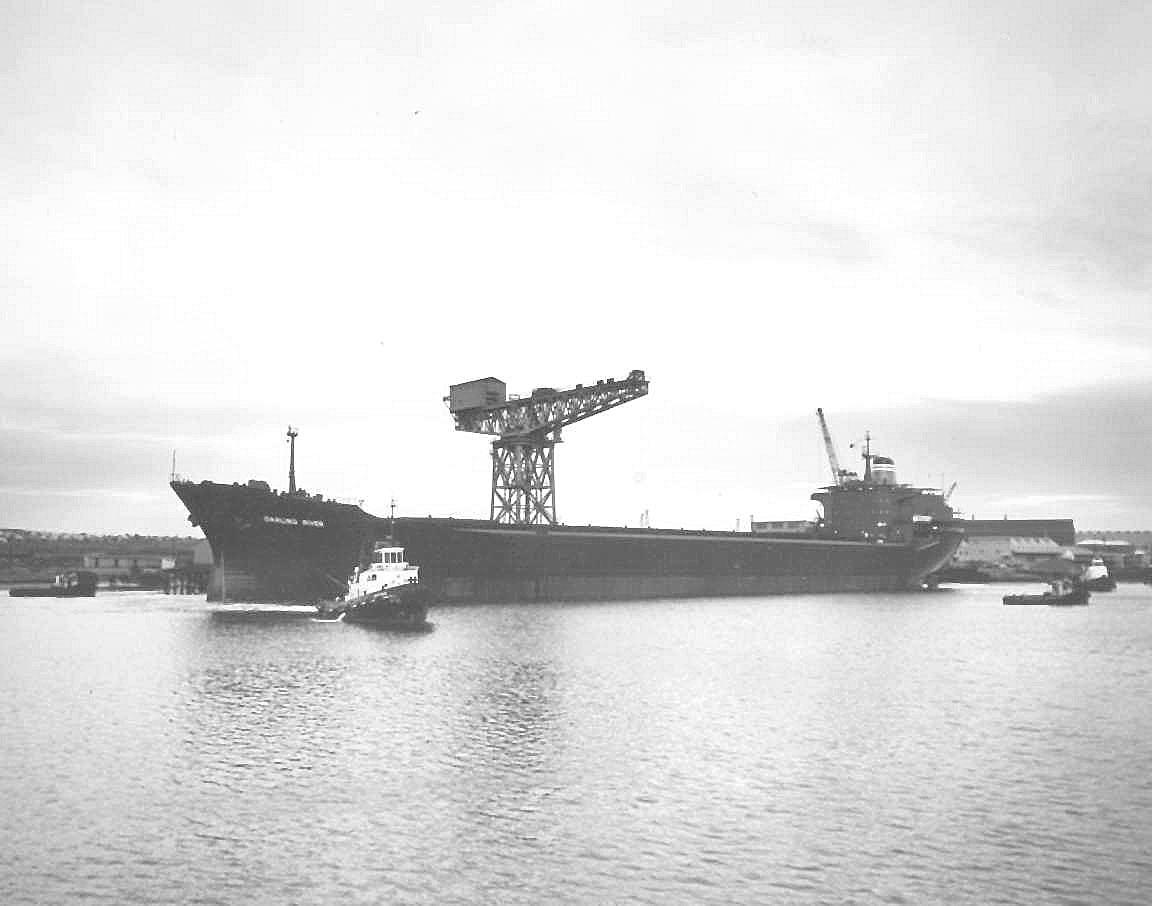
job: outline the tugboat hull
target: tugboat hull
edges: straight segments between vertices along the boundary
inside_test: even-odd
[[[1084,606],[1089,603],[1090,593],[1086,587],[1080,587],[1060,594],[1049,592],[1033,595],[1008,595],[1003,597],[1002,603],[1006,605],[1037,605],[1060,606]]]
[[[59,577],[56,583],[48,586],[36,586],[14,587],[9,590],[9,597],[53,597],[57,598],[72,597],[93,597],[96,593],[97,575],[91,572],[83,571]]]
[[[401,630],[418,631],[430,628],[427,618],[428,608],[428,591],[418,585],[387,590],[348,601],[322,602],[318,607],[319,614],[326,619],[340,619],[344,622]]]

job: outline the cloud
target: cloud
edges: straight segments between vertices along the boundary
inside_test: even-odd
[[[854,412],[849,423],[858,435],[865,426],[873,429],[883,452],[894,451],[902,475],[936,475],[959,481],[953,504],[976,515],[1051,516],[1074,517],[1079,524],[1142,527],[1152,521],[1152,480],[1145,467],[1147,439],[1152,435],[1152,382],[1111,382],[1021,401],[930,401],[917,407]]]
[[[841,4],[813,7],[741,1],[716,4],[384,8],[352,1],[338,15],[250,3],[16,9],[4,38],[9,76],[0,88],[0,261],[6,330],[0,337],[0,393],[10,488],[65,489],[144,493],[163,484],[173,447],[189,472],[231,480],[283,474],[283,427],[298,422],[310,486],[443,512],[484,509],[486,448],[455,434],[439,400],[449,383],[494,373],[518,389],[576,384],[642,366],[654,380],[646,408],[573,430],[562,500],[580,520],[618,519],[646,506],[729,523],[728,507],[774,510],[804,495],[811,408],[850,413],[900,406],[892,441],[959,478],[981,508],[1002,497],[1075,493],[1119,496],[1144,419],[1123,417],[1123,396],[1090,388],[1152,377],[1152,315],[1147,307],[1150,176],[1146,140],[1152,111],[1147,12],[1130,4]],[[595,462],[610,448],[650,477],[640,495]],[[100,520],[167,519],[160,509],[107,508]],[[761,476],[755,450],[776,449],[795,450]],[[1093,450],[1095,467],[1079,464],[1068,450]],[[668,463],[665,449],[692,453]]]

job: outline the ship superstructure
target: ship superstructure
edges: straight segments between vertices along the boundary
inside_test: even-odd
[[[346,601],[354,601],[384,592],[402,586],[413,585],[419,583],[419,568],[406,561],[403,548],[394,546],[387,542],[376,544],[368,563],[355,568],[349,581],[346,593]]]
[[[908,542],[932,532],[933,527],[951,524],[955,516],[945,494],[934,488],[918,487],[898,482],[894,459],[872,453],[870,434],[866,434],[862,457],[864,464],[864,475],[841,468],[822,409],[817,412],[835,482],[811,495],[811,499],[822,504],[823,514],[815,529],[820,537],[881,543]]]

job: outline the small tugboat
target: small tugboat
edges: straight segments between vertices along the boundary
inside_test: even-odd
[[[94,572],[78,571],[55,576],[53,584],[46,586],[36,586],[14,587],[9,590],[9,596],[16,597],[94,597],[96,592],[97,576]]]
[[[430,628],[427,618],[428,604],[428,590],[419,584],[419,567],[409,564],[404,557],[404,548],[392,546],[389,541],[376,545],[369,564],[355,568],[343,596],[335,600],[319,602],[316,606],[321,619],[366,624],[387,628],[405,630],[424,630]]]
[[[1085,587],[1091,591],[1114,591],[1117,587],[1117,581],[1111,574],[1109,569],[1102,558],[1095,557],[1085,571],[1084,580]]]
[[[1065,579],[1055,579],[1050,582],[1051,589],[1041,594],[1033,594],[1005,595],[1002,600],[1003,604],[1039,605],[1060,606],[1080,606],[1089,604],[1090,593],[1084,582]]]

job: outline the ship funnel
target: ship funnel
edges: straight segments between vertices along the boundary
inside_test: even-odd
[[[871,472],[872,482],[877,485],[896,485],[896,473],[894,461],[887,457],[876,455],[871,458]]]

